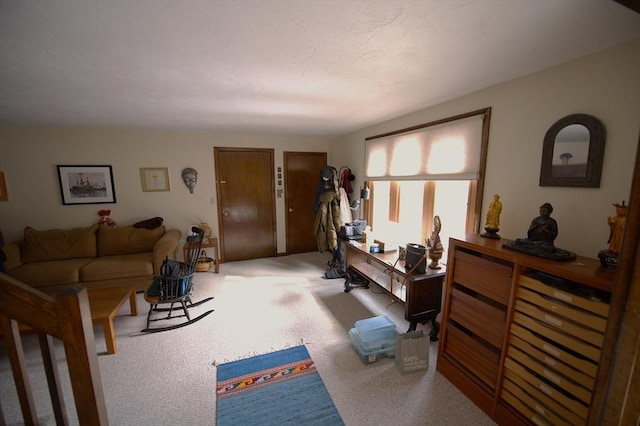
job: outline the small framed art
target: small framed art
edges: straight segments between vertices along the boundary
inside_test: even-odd
[[[95,166],[57,165],[62,201],[64,205],[79,204],[94,204],[115,203],[116,199],[113,180],[112,167],[109,165]]]
[[[140,168],[140,172],[142,187],[142,191],[146,192],[170,191],[169,175],[168,168],[164,167],[165,168]]]

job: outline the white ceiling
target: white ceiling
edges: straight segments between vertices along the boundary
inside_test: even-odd
[[[243,133],[309,135],[339,135],[390,119],[640,37],[640,14],[610,0],[240,0],[0,0],[0,120],[5,123],[57,125],[127,127]]]

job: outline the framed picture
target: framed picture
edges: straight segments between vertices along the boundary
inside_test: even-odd
[[[110,165],[100,166],[91,166],[57,165],[62,201],[64,205],[79,204],[94,204],[115,203],[116,199],[113,181],[112,169]]]
[[[140,172],[142,187],[142,191],[147,192],[170,191],[168,168],[164,167],[165,168],[140,168]]]
[[[0,172],[0,201],[8,201],[8,194],[7,189],[4,172]]]

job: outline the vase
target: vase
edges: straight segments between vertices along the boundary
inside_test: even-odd
[[[429,250],[428,256],[431,261],[428,266],[431,269],[441,269],[441,266],[439,265],[439,261],[442,257],[443,254],[442,251],[437,251]]]

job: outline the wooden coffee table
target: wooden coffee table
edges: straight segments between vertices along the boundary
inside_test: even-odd
[[[131,316],[137,316],[137,304],[135,287],[117,286],[115,287],[109,287],[92,289],[88,288],[88,296],[92,320],[93,324],[101,324],[103,328],[108,354],[115,354],[117,350],[113,319],[121,307],[127,299],[129,300]]]

